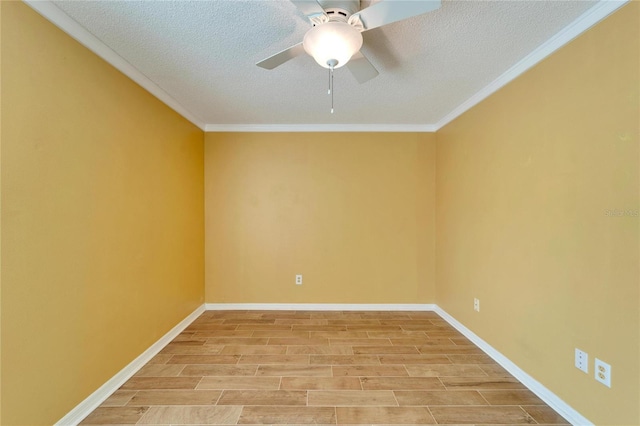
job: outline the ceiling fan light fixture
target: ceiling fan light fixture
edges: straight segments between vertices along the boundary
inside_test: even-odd
[[[327,69],[334,68],[339,68],[345,65],[351,58],[356,53],[360,50],[363,42],[362,34],[358,30],[347,23],[341,22],[329,22],[315,26],[306,33],[304,37],[303,44],[304,50],[315,59],[318,64]]]

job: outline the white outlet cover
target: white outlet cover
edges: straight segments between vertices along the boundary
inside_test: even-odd
[[[302,276],[303,275],[300,274],[296,275],[296,277],[295,281],[296,285],[302,285]]]
[[[597,358],[595,360],[595,364],[594,368],[595,372],[595,379],[611,389],[611,365]]]
[[[575,367],[581,370],[586,373],[588,373],[588,354],[585,352],[577,348],[575,348]]]

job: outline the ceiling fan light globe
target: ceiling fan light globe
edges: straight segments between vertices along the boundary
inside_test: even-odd
[[[357,29],[346,23],[342,22],[329,22],[313,27],[304,35],[303,46],[305,51],[314,58],[317,63],[325,68],[331,68],[330,63],[338,62],[333,68],[339,68],[345,65],[351,58],[356,53],[360,50],[363,42],[362,34]]]

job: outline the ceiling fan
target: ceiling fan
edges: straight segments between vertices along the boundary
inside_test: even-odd
[[[333,70],[346,65],[359,83],[365,83],[379,74],[377,70],[360,51],[363,41],[362,32],[438,9],[441,5],[441,0],[380,0],[363,9],[360,9],[360,0],[289,0],[310,20],[312,26],[305,35],[303,41],[257,63],[258,66],[270,70],[306,52],[314,58],[319,65],[331,70],[331,83]],[[328,93],[332,93],[332,82]]]

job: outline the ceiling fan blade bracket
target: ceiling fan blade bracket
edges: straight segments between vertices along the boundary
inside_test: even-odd
[[[313,26],[315,26],[323,24],[329,22],[329,19],[327,15],[323,13],[322,14],[318,13],[319,14],[314,14],[307,16],[308,18],[311,22]]]
[[[319,16],[324,16],[328,22],[328,17],[325,12],[322,6],[315,0],[290,0],[303,15],[305,15],[315,26],[314,19]]]
[[[350,16],[348,20],[348,24],[352,26],[361,32],[365,31],[365,27],[364,24],[361,19],[359,14],[355,14]]]

